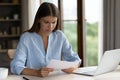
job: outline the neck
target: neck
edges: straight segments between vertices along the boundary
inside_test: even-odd
[[[39,32],[38,34],[42,37],[44,47],[45,51],[47,51],[48,43],[48,41],[49,35],[45,35],[45,34]]]
[[[50,36],[41,32],[37,33],[44,39],[48,38]]]

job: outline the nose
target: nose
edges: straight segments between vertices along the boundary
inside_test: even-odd
[[[49,28],[52,28],[53,24],[51,23],[49,23]]]

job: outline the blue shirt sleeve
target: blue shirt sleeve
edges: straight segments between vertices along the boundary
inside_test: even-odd
[[[14,58],[11,63],[10,66],[11,64],[11,72],[16,74],[20,75],[22,71],[25,67],[25,64],[24,66],[26,59],[27,54],[26,56],[27,51],[25,43],[26,42],[24,38],[26,36],[22,35],[20,39],[19,43],[16,50]]]
[[[74,52],[72,48],[72,46],[69,42],[65,35],[61,32],[61,33],[63,37],[63,42],[62,49],[63,59],[67,61],[79,61],[81,64],[81,59],[79,58],[78,53]]]

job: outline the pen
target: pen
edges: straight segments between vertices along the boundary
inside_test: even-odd
[[[24,77],[23,78],[23,79],[28,80],[30,80],[28,78]]]

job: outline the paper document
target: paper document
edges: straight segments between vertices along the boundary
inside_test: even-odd
[[[51,60],[47,66],[48,68],[52,68],[56,70],[65,69],[73,67],[79,65],[79,62],[71,62],[65,61],[55,60]]]

